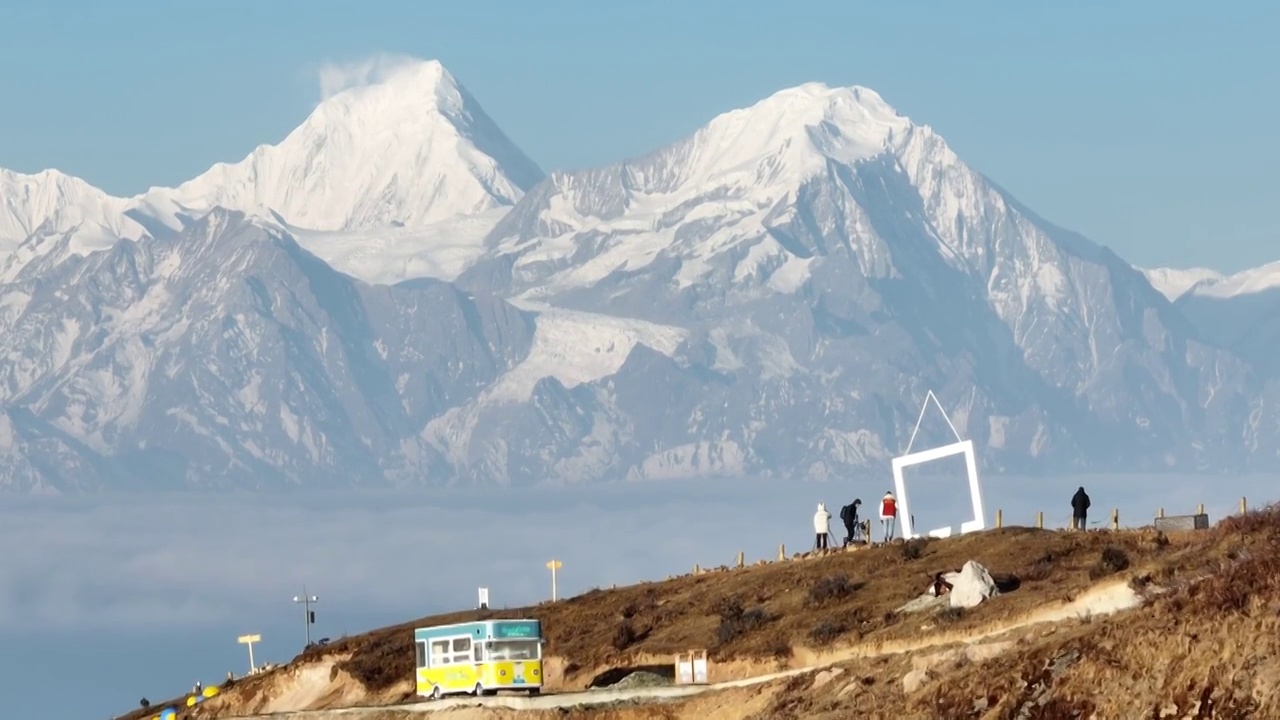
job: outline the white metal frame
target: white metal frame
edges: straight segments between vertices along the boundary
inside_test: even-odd
[[[973,441],[962,439],[931,389],[928,393],[904,455],[893,458],[892,464],[900,522],[904,539],[912,539],[918,537],[911,518],[909,497],[903,474],[905,468],[957,455],[964,454],[973,514],[973,519],[960,523],[960,534],[985,530],[985,515]],[[957,442],[928,450],[912,453],[911,450],[930,400],[937,406],[956,438]],[[931,537],[949,537],[952,533],[952,527],[933,529],[926,534]]]

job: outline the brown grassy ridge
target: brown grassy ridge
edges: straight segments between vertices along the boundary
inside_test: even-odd
[[[844,663],[859,686],[841,698],[807,690],[813,678],[770,685],[771,704],[758,717],[847,717],[850,710],[915,717],[1009,717],[1002,708],[1044,697],[1043,669],[1073,652],[1086,658],[1052,681],[1049,704],[1036,705],[1037,717],[1074,717],[1094,707],[1101,717],[1149,717],[1150,713],[1111,715],[1094,698],[1093,687],[1127,650],[1125,643],[1144,650],[1147,660],[1133,656],[1131,672],[1151,672],[1149,659],[1173,641],[1181,658],[1191,635],[1179,634],[1178,615],[1209,618],[1208,608],[1238,607],[1240,619],[1266,588],[1254,585],[1259,552],[1280,563],[1277,541],[1280,513],[1268,509],[1224,521],[1211,531],[1162,535],[1149,530],[1075,533],[1008,527],[944,540],[916,541],[629,586],[522,609],[484,613],[470,611],[433,616],[339,640],[301,655],[291,665],[338,658],[336,672],[344,670],[372,692],[383,696],[413,676],[413,627],[489,617],[538,617],[548,637],[548,655],[562,659],[563,676],[548,680],[565,689],[580,688],[605,670],[669,662],[671,653],[696,648],[711,650],[713,680],[814,663],[818,653],[835,648],[910,640],[940,632],[957,635],[997,625],[1057,601],[1066,601],[1107,576],[1147,578],[1149,583],[1176,587],[1155,601],[1169,625],[1149,623],[1131,631],[1114,629],[1149,610],[1054,632],[1045,639],[1022,639],[1016,653],[946,674],[915,695],[904,698],[899,680],[910,666],[902,657],[888,656]],[[964,613],[906,616],[892,611],[921,593],[936,571],[955,569],[971,558],[985,564],[1010,593]],[[1266,630],[1257,620],[1216,623],[1204,620],[1199,637],[1225,643],[1226,633]],[[267,691],[283,670],[240,681],[224,694],[247,697]],[[1192,694],[1206,661],[1197,661],[1159,681],[1166,690],[1185,679]],[[1213,691],[1224,697],[1231,680],[1214,681]],[[765,690],[737,691],[744,703]],[[1217,573],[1195,584],[1176,584],[1211,572]],[[216,718],[212,704],[196,715]],[[1133,695],[1118,686],[1117,696]]]
[[[1280,718],[1280,509],[1274,506],[1223,521],[1211,531],[1191,534],[1192,544],[1179,548],[1182,538],[1171,538],[1167,546],[1155,536],[1155,563],[1138,559],[1131,575],[1134,586],[1165,586],[1144,608],[1110,617],[1064,623],[1018,634],[1012,650],[977,664],[960,660],[935,669],[940,675],[916,693],[906,695],[899,680],[910,667],[905,660],[884,657],[841,664],[844,680],[814,691],[814,672],[787,681],[764,712],[744,717],[832,720],[851,716],[922,718],[981,718],[985,720],[1095,718]]]
[[[1068,533],[1011,528],[941,541],[920,541],[724,572],[715,572],[611,590],[597,590],[572,599],[514,611],[490,613],[489,617],[531,616],[542,620],[548,640],[548,654],[567,660],[566,681],[584,680],[608,667],[643,664],[646,659],[697,648],[708,649],[714,661],[787,659],[795,649],[871,639],[888,640],[911,634],[915,628],[901,627],[893,610],[920,594],[935,571],[956,569],[971,558],[983,563],[1000,579],[1031,577],[998,604],[977,608],[955,623],[957,629],[990,621],[994,615],[1027,611],[1090,585],[1103,550],[1116,546],[1137,562],[1158,553],[1178,552],[1145,540],[1140,533]],[[412,629],[418,626],[483,618],[483,613],[466,612],[426,618],[340,641],[310,654],[352,653],[351,659],[339,665],[371,689],[380,690],[413,673]],[[625,643],[619,629],[630,628]]]
[[[960,633],[1032,611],[1048,602],[1066,600],[1116,568],[1103,563],[1103,555],[1123,557],[1130,565],[1174,565],[1203,555],[1206,534],[1188,534],[1160,543],[1153,532],[1102,532],[1072,533],[1024,528],[1005,528],[943,540],[923,540],[774,563],[725,572],[712,572],[609,590],[596,590],[571,599],[508,611],[469,611],[432,616],[340,640],[304,653],[294,663],[351,655],[336,664],[373,692],[381,693],[413,676],[413,627],[493,617],[535,617],[543,621],[548,640],[548,655],[564,659],[564,674],[548,680],[566,688],[581,688],[607,669],[669,662],[672,653],[698,648],[710,650],[714,672],[734,674],[809,663],[817,652],[858,643],[890,642],[920,635],[921,623],[893,611],[921,593],[935,572],[956,569],[969,559],[981,561],[1009,591],[998,600],[967,612],[941,617],[948,631]],[[232,693],[255,693],[274,680],[270,675],[243,680]]]

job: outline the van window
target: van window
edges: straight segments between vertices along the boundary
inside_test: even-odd
[[[449,646],[449,642],[446,638],[445,640],[433,640],[430,647],[430,665],[433,667],[450,663]]]
[[[418,641],[416,644],[417,668],[421,669],[427,667],[426,659],[427,649],[427,644],[423,641]]]
[[[472,655],[471,651],[472,643],[470,637],[453,638],[452,645],[453,652],[451,662],[456,663],[468,663],[472,662]]]
[[[501,640],[489,642],[489,660],[533,660],[540,659],[540,643],[535,640]]]

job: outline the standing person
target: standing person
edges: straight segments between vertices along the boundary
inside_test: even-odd
[[[893,539],[896,528],[896,518],[897,514],[896,503],[896,499],[890,490],[882,498],[880,509],[880,518],[885,530],[883,542],[888,543]]]
[[[1072,517],[1072,530],[1083,530],[1087,529],[1086,521],[1087,517],[1087,512],[1091,504],[1090,498],[1081,485],[1072,498],[1071,502],[1073,514]]]
[[[829,523],[831,515],[826,509],[824,504],[820,502],[817,506],[817,510],[813,517],[813,525],[816,536],[815,545],[815,549],[824,550],[828,548]]]
[[[841,510],[840,517],[846,530],[846,536],[842,545],[846,546],[853,543],[858,532],[860,525],[858,517],[858,511],[861,503],[861,499],[855,499],[852,504],[844,506]]]

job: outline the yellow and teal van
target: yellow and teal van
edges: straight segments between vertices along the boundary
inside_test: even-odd
[[[417,695],[438,699],[447,694],[466,693],[477,695],[492,695],[501,690],[520,690],[536,696],[542,688],[542,638],[540,622],[532,619],[479,621],[415,629]]]

